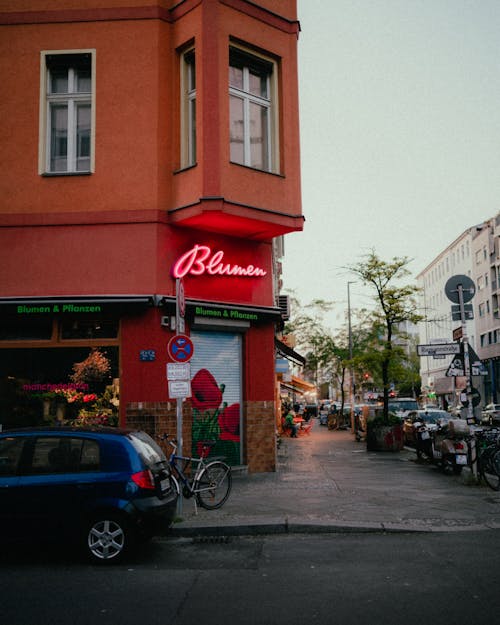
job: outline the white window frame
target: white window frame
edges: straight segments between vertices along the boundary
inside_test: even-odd
[[[279,142],[278,113],[279,109],[277,81],[278,77],[278,67],[276,61],[258,53],[247,49],[231,42],[230,48],[241,53],[241,55],[249,58],[250,67],[252,56],[257,63],[261,62],[263,67],[267,65],[271,68],[266,77],[267,83],[267,97],[258,96],[250,92],[249,85],[249,78],[250,72],[249,67],[243,66],[243,86],[242,90],[229,84],[229,95],[243,101],[243,131],[244,149],[243,162],[231,161],[241,165],[255,168],[251,163],[251,141],[249,119],[250,121],[250,104],[254,103],[267,109],[267,145],[265,146],[267,159],[267,167],[263,170],[272,173],[278,173],[280,160],[279,151]],[[229,58],[229,67],[232,62]]]
[[[195,165],[197,159],[196,134],[196,64],[195,49],[191,48],[181,53],[181,70],[180,74],[181,78],[181,168],[187,168]]]
[[[83,175],[95,172],[95,119],[96,49],[72,49],[70,50],[49,50],[41,52],[40,71],[40,94],[39,145],[39,175]],[[64,55],[82,55],[91,54],[91,94],[85,93],[51,94],[49,85],[50,77],[50,72],[47,66],[47,56]],[[51,103],[68,103],[68,145],[67,149],[68,159],[68,166],[66,171],[57,171],[51,170],[51,140],[50,136],[51,130]],[[76,110],[79,102],[84,103],[90,103],[90,164],[88,170],[77,170],[76,155]],[[74,77],[74,73],[71,69],[69,79],[70,85]]]

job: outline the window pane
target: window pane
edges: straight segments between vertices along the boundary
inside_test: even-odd
[[[229,82],[230,86],[240,89],[243,89],[243,72],[242,68],[234,67],[230,66],[229,69]]]
[[[61,323],[61,340],[83,339],[114,338],[118,337],[118,321],[114,320],[98,318],[92,319],[63,319]]]
[[[254,72],[250,69],[249,76],[249,90],[252,94],[267,98],[268,96],[268,90],[267,86],[268,82],[267,80],[267,76],[259,73]]]
[[[230,98],[230,160],[234,162],[244,164],[244,132],[243,109],[243,100],[232,95]]]
[[[250,139],[251,161],[251,166],[260,169],[267,170],[269,167],[267,146],[268,142],[268,108],[252,103],[250,105]]]
[[[195,63],[195,59],[193,53],[186,59],[187,65],[187,86],[189,91],[194,91],[196,88],[196,80]]]
[[[88,171],[90,168],[90,115],[91,109],[89,104],[82,104],[77,106],[77,171]]]
[[[28,468],[28,472],[37,474],[61,472],[61,460],[59,450],[59,438],[51,437],[43,437],[36,440],[32,461],[31,472]]]
[[[68,112],[67,105],[51,105],[51,156],[50,160],[51,166],[51,171],[67,171],[67,142],[68,120]]]
[[[24,438],[18,437],[14,438],[5,438],[0,440],[0,476],[14,476],[16,474],[24,443]]]
[[[80,93],[91,93],[91,73],[90,69],[85,69],[81,68],[77,70],[76,82],[77,81],[76,87],[76,91]]]
[[[55,68],[50,70],[50,93],[68,93],[68,68]]]
[[[189,120],[188,122],[190,127],[189,130],[189,164],[196,164],[196,99],[194,98],[189,101],[188,107],[189,109]]]
[[[0,325],[0,341],[21,340],[29,341],[34,340],[50,340],[52,336],[52,328],[53,324],[52,319],[41,316],[32,316],[27,319],[11,318],[5,317]]]

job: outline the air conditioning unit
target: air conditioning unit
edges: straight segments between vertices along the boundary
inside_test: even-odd
[[[281,315],[283,320],[287,321],[290,317],[290,299],[288,295],[279,295],[278,300],[278,305],[281,310]]]

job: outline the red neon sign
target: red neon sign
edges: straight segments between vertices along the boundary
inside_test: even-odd
[[[172,273],[175,278],[182,278],[188,274],[200,276],[206,273],[210,275],[233,276],[262,277],[266,275],[267,271],[251,264],[244,266],[223,262],[224,252],[219,250],[213,253],[210,247],[196,244],[178,259],[173,266]]]

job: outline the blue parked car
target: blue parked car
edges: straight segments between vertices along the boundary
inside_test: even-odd
[[[166,457],[155,441],[146,432],[122,430],[115,428],[54,428],[45,427],[5,431],[0,434],[0,538],[30,540],[75,540],[94,562],[117,562],[126,553],[141,542],[155,535],[166,533],[175,516],[177,496]]]

